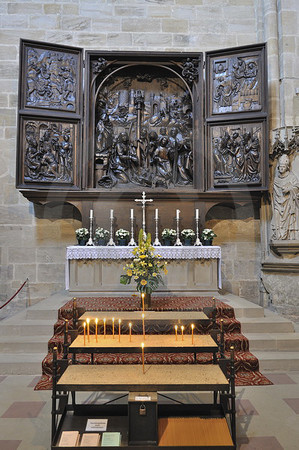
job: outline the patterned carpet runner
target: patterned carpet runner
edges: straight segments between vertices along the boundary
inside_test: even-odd
[[[236,386],[262,385],[273,384],[259,372],[259,361],[249,350],[249,343],[247,338],[241,334],[241,327],[240,322],[236,320],[233,308],[219,300],[214,300],[210,297],[152,297],[152,303],[151,310],[158,311],[201,311],[205,308],[211,308],[216,307],[216,325],[220,328],[221,318],[223,324],[225,348],[225,355],[229,358],[229,349],[232,344],[235,348],[235,358]],[[42,376],[35,388],[37,390],[52,389],[52,352],[54,347],[58,347],[58,358],[61,359],[63,355],[64,327],[65,319],[69,319],[69,329],[73,329],[73,302],[69,300],[58,312],[58,320],[54,326],[54,334],[48,344],[48,354],[42,362]],[[130,297],[84,297],[76,299],[79,316],[86,311],[136,311],[141,310],[139,297],[134,296]],[[146,358],[146,364],[179,364],[194,363],[194,354],[188,353],[147,353]],[[141,355],[133,353],[115,353],[103,354],[99,353],[94,355],[94,364],[141,364]],[[212,353],[199,353],[196,358],[196,364],[207,364],[212,363]],[[82,364],[91,364],[91,354],[78,354],[76,360]],[[201,325],[197,331],[201,334],[208,334],[212,327],[212,322],[207,325]],[[173,325],[170,329],[159,330],[160,333],[173,333]],[[83,328],[79,326],[79,333],[83,335]]]

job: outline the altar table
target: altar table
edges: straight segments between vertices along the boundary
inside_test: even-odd
[[[87,293],[102,293],[120,295],[128,294],[136,291],[135,282],[125,286],[120,283],[120,275],[124,273],[123,269],[125,262],[133,258],[132,251],[134,247],[122,246],[68,246],[66,253],[66,270],[65,279],[66,289],[74,294]],[[156,293],[174,293],[180,295],[191,295],[197,292],[217,292],[221,285],[221,248],[217,246],[163,246],[155,248],[157,254],[161,255],[161,259],[169,260],[168,275],[164,277],[164,285],[159,286]]]

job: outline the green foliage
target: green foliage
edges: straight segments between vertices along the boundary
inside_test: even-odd
[[[138,237],[138,247],[134,248],[132,252],[133,254],[133,260],[125,265],[124,269],[127,273],[120,276],[120,283],[126,285],[130,284],[132,280],[136,282],[138,292],[151,293],[158,288],[159,284],[163,284],[163,279],[161,273],[162,270],[167,275],[167,270],[166,268],[167,262],[160,261],[161,255],[155,255],[155,250],[151,243],[151,237],[150,232],[146,235],[141,228]]]

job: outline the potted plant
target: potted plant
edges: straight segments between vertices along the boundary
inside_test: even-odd
[[[109,237],[109,231],[101,227],[97,227],[95,231],[94,238],[96,243],[101,246],[106,245],[107,240]]]
[[[193,240],[194,242],[195,236],[195,232],[191,229],[185,229],[181,231],[181,236],[183,237],[184,241],[184,245],[188,246],[192,245]]]
[[[164,228],[162,232],[162,236],[164,243],[165,246],[169,246],[173,245],[174,240],[175,242],[176,236],[176,232],[174,229]]]
[[[204,229],[201,234],[201,242],[202,242],[204,246],[208,246],[212,245],[213,239],[214,237],[218,237],[212,229]]]
[[[155,250],[151,243],[151,237],[150,232],[146,235],[141,228],[139,233],[138,242],[138,247],[134,248],[132,252],[133,256],[133,260],[125,265],[124,269],[126,274],[120,276],[120,282],[125,285],[130,284],[132,279],[136,282],[138,292],[145,293],[145,305],[150,308],[151,300],[151,293],[156,290],[159,284],[163,283],[161,272],[162,270],[166,276],[167,273],[166,262],[160,260],[161,256],[155,254]]]
[[[117,239],[118,245],[122,245],[121,246],[127,245],[128,240],[129,236],[129,231],[122,229],[118,229],[115,234]]]
[[[88,241],[89,237],[89,233],[88,229],[83,227],[84,228],[80,228],[75,231],[77,240],[79,245],[84,246],[85,246],[87,241]]]

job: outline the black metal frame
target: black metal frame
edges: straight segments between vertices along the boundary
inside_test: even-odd
[[[82,348],[70,349],[70,340],[73,341],[78,334],[77,323],[78,325],[78,314],[76,300],[73,303],[73,323],[77,329],[69,330],[69,321],[65,320],[64,332],[63,359],[58,361],[57,358],[57,349],[53,349],[53,380],[52,403],[52,449],[56,449],[59,436],[67,416],[68,411],[72,411],[76,415],[90,415],[120,416],[127,417],[129,408],[125,405],[115,405],[111,404],[115,399],[102,405],[80,405],[76,404],[75,394],[76,390],[96,390],[99,388],[89,385],[88,389],[77,386],[64,386],[65,391],[62,392],[57,390],[57,382],[59,378],[68,366],[68,354],[69,350],[75,356],[76,352],[108,352],[115,351],[115,349],[87,348]],[[230,359],[226,359],[224,355],[224,337],[223,326],[222,323],[219,329],[214,328],[211,332],[211,337],[217,342],[220,358],[216,361],[216,353],[214,347],[210,349],[214,357],[214,363],[218,364],[229,382],[228,388],[217,385],[208,385],[203,389],[197,386],[199,391],[213,391],[213,403],[209,405],[186,405],[181,403],[168,405],[158,405],[158,417],[183,416],[181,415],[194,416],[203,415],[206,417],[222,417],[229,416],[230,431],[234,445],[233,447],[218,446],[209,448],[214,449],[236,448],[236,424],[234,348],[231,347]],[[213,323],[215,325],[216,313],[216,308],[206,308],[206,313],[210,316]],[[146,446],[145,445],[139,446],[134,445],[133,448],[146,450],[152,448],[152,445]],[[181,449],[190,449],[195,447],[183,446],[179,447],[173,446],[172,450]],[[124,347],[118,351],[137,351],[137,349],[127,348]],[[182,349],[170,348],[166,351],[182,351]],[[178,385],[177,390],[184,390],[184,386]],[[67,402],[71,391],[72,403]],[[170,397],[163,394],[158,394],[163,397],[172,400]],[[148,348],[147,351],[157,351],[156,348]],[[116,397],[119,399],[127,396],[127,394]],[[189,351],[189,347],[185,347],[184,351]],[[129,445],[124,447],[128,449],[133,447]],[[170,447],[158,447],[162,449]],[[208,351],[205,347],[204,351]],[[58,369],[60,372],[58,376]]]

